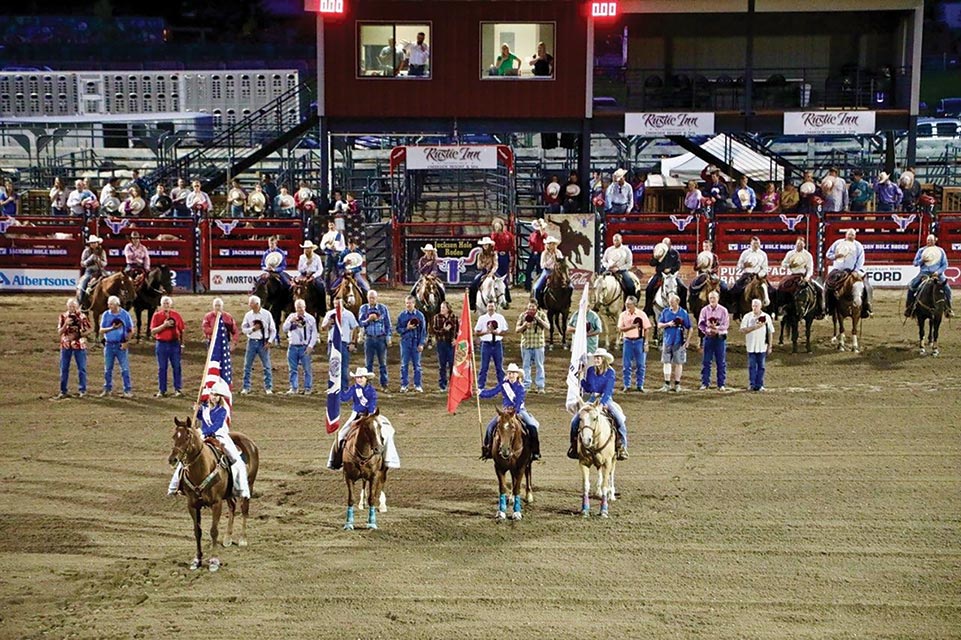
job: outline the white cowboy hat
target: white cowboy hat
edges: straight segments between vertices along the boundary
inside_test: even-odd
[[[143,198],[137,197],[127,201],[126,206],[130,213],[138,214],[145,208],[146,204]]]
[[[360,267],[363,263],[363,257],[356,253],[351,253],[344,257],[344,266],[347,268]]]
[[[428,243],[423,248],[422,246],[421,251],[425,253],[429,251],[433,251],[436,252],[436,249],[432,244]]]
[[[940,261],[942,254],[941,248],[936,246],[928,246],[922,251],[921,260],[925,265],[934,265]]]
[[[889,177],[888,173],[887,173],[883,171],[879,173],[878,178],[878,183],[883,183],[888,181]]]
[[[266,204],[266,198],[262,192],[253,191],[248,197],[247,201],[250,208],[256,210],[263,209]]]
[[[531,228],[543,230],[547,228],[547,223],[543,218],[534,219],[531,223]]]
[[[913,172],[909,171],[904,171],[900,176],[899,181],[899,185],[906,188],[910,188],[913,184],[915,180],[915,176]]]
[[[274,251],[269,254],[265,259],[265,265],[271,269],[275,269],[280,266],[283,260],[283,256],[278,252]]]
[[[316,249],[319,247],[310,240],[307,240],[302,244],[300,246],[301,249]]]
[[[478,245],[484,246],[487,245],[493,245],[494,243],[493,239],[489,237],[483,237],[485,238],[481,238],[478,242]]]
[[[605,349],[603,348],[598,348],[589,356],[594,357],[602,357],[606,359],[611,364],[614,360],[614,356]]]
[[[808,259],[804,255],[799,253],[795,253],[788,262],[788,266],[792,268],[796,268],[805,265]]]
[[[115,197],[111,196],[104,199],[102,203],[102,207],[108,211],[115,212],[119,210],[121,203],[119,199]]]
[[[668,245],[663,242],[659,242],[653,249],[653,255],[656,260],[661,260],[667,255],[668,251]]]
[[[853,243],[849,241],[845,240],[840,242],[835,250],[835,254],[837,258],[844,258],[853,253],[855,247]]]
[[[622,169],[617,169],[613,174],[613,178],[616,180],[625,176],[626,176],[627,172],[626,170],[621,168]]]
[[[239,205],[243,203],[245,195],[242,189],[236,188],[232,188],[228,193],[228,199],[232,204]]]
[[[816,185],[812,182],[805,182],[800,185],[799,191],[803,195],[812,195],[816,190]]]
[[[374,375],[365,368],[367,367],[358,367],[351,375],[352,378],[358,378],[360,377],[369,378]]]
[[[560,240],[554,236],[550,236],[545,239],[545,244],[559,244]]]
[[[221,379],[217,379],[210,388],[209,393],[210,395],[225,396],[230,396],[232,395],[229,387],[225,381]]]
[[[288,194],[279,196],[279,204],[281,209],[291,209],[295,207],[295,202],[294,197]]]
[[[546,190],[549,195],[554,196],[559,195],[560,191],[560,184],[555,182],[551,182],[553,183],[549,183]]]
[[[835,183],[835,181],[833,177],[829,175],[824,178],[821,182],[821,189],[825,192],[833,190]]]
[[[698,254],[696,261],[696,268],[700,269],[710,267],[713,263],[714,255],[709,251],[703,251]]]
[[[512,363],[507,366],[506,373],[515,373],[519,374],[523,379],[524,373],[521,367],[519,367],[516,363]]]
[[[95,235],[90,235],[86,242],[87,244],[96,243],[102,243],[103,239]]]

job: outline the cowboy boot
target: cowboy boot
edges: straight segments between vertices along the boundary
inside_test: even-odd
[[[491,443],[485,441],[482,445],[482,452],[480,458],[482,460],[487,460],[492,459]]]
[[[331,464],[329,468],[333,470],[338,470],[342,468],[343,462],[343,451],[344,443],[339,441],[334,449],[332,457]]]
[[[620,461],[628,459],[628,453],[624,444],[620,431],[615,431],[615,445],[616,459]]]
[[[909,288],[908,290],[906,303],[904,313],[904,317],[909,318],[913,315],[914,310],[914,306],[916,294]]]
[[[577,448],[576,438],[576,434],[572,434],[570,440],[570,447],[567,453],[567,457],[571,459],[577,460],[579,458]]]
[[[536,461],[541,459],[539,436],[538,429],[532,428],[528,428],[528,432],[532,454],[531,457],[532,461]]]

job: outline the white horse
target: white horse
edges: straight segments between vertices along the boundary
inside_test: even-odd
[[[490,272],[482,281],[477,293],[476,300],[476,308],[479,310],[486,310],[487,304],[492,302],[504,309],[508,308],[506,297],[506,276],[497,276]]]
[[[615,434],[611,421],[603,412],[598,403],[585,403],[581,400],[578,410],[580,422],[577,438],[577,450],[583,478],[582,516],[587,519],[590,515],[590,470],[595,467],[598,471],[598,480],[601,502],[600,517],[608,518],[609,501],[613,501],[615,493],[613,478],[616,463],[615,448]]]
[[[611,332],[615,332],[615,345],[619,346],[623,340],[621,334],[617,329],[619,315],[624,308],[625,298],[623,288],[614,276],[609,273],[602,273],[593,275],[590,287],[590,302],[593,309],[601,317],[604,330],[604,336],[605,348],[610,348],[610,340]]]
[[[654,328],[654,333],[655,341],[659,339],[658,334],[657,323],[662,311],[669,307],[669,299],[671,295],[676,295],[678,290],[678,274],[674,273],[664,273],[662,276],[662,283],[655,295],[653,306],[654,316],[652,320],[652,324]]]

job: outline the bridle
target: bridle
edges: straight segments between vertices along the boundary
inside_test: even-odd
[[[592,456],[596,456],[601,451],[607,447],[615,437],[613,427],[607,439],[601,446],[595,446],[595,441],[597,437],[597,429],[593,426],[587,426],[588,422],[582,414],[580,424],[578,430],[578,439],[585,453]],[[594,424],[600,416],[600,410],[595,407],[582,409],[581,412],[591,416],[596,415],[592,422]],[[591,432],[591,446],[585,446],[580,436],[585,432]]]
[[[612,289],[614,292],[613,297],[607,298],[601,296],[605,289],[604,287],[595,286],[591,288],[596,294],[594,308],[596,311],[600,308],[606,308],[610,307],[617,302],[621,295],[617,288]],[[605,279],[609,276],[613,278],[613,274],[606,273],[598,275],[600,278]]]

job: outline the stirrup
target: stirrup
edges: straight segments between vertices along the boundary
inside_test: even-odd
[[[567,453],[567,457],[571,459],[578,459],[578,454],[577,452],[576,445],[572,444],[569,449]]]

